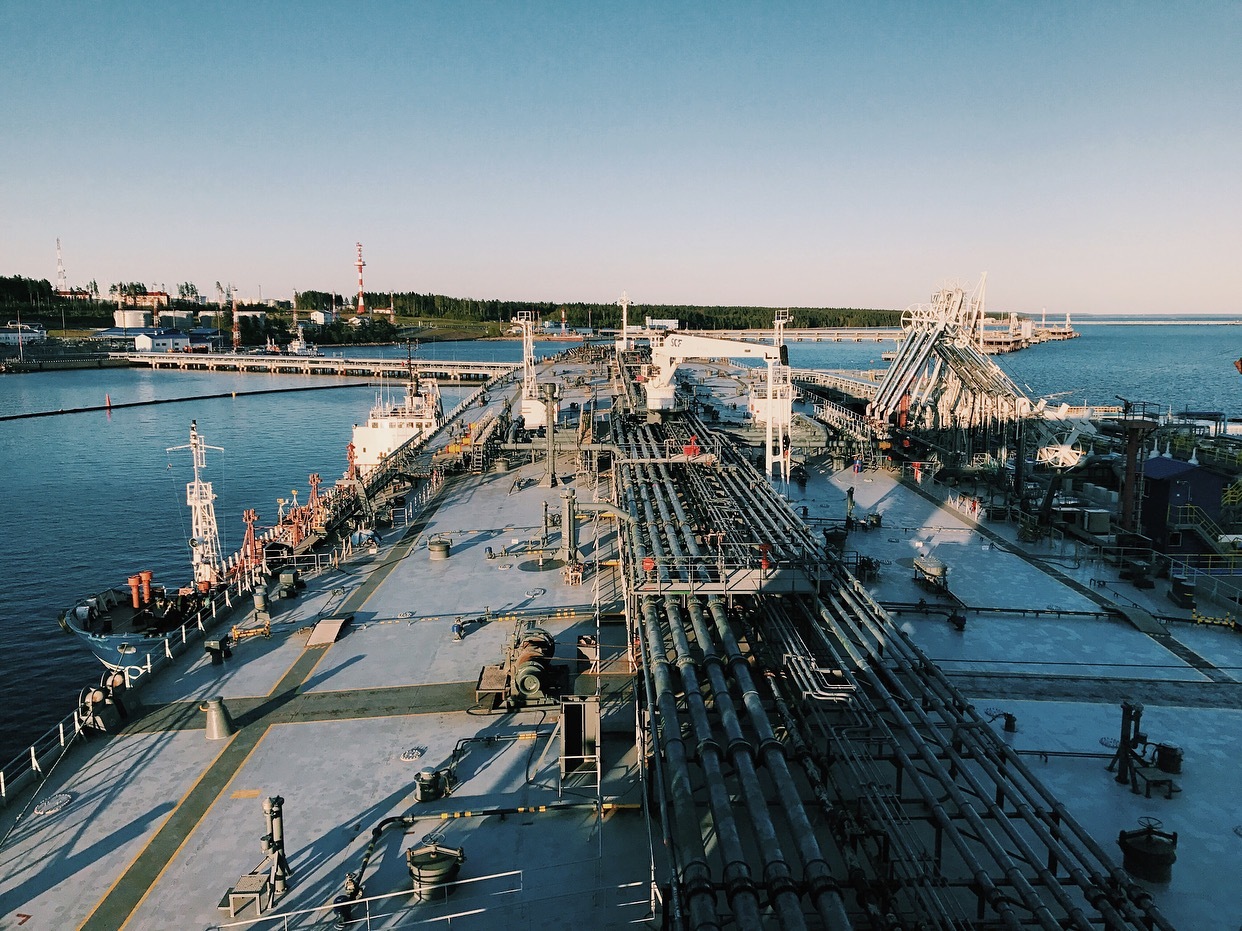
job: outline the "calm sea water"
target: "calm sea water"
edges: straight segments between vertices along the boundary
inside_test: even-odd
[[[1078,339],[1042,345],[993,359],[1033,399],[1054,395],[1056,403],[1116,404],[1118,395],[1130,401],[1152,401],[1175,410],[1221,411],[1232,416],[1242,416],[1242,379],[1232,363],[1242,355],[1242,326],[1230,324],[1202,325],[1115,325],[1075,323],[1082,335]],[[791,365],[813,367],[879,367],[880,352],[894,350],[894,343],[837,344],[804,342],[790,344]]]
[[[158,579],[180,584],[188,574],[188,518],[184,494],[190,471],[189,452],[165,452],[187,442],[191,418],[209,443],[225,450],[210,453],[207,478],[214,483],[222,542],[227,553],[241,545],[243,509],[255,507],[262,522],[275,520],[278,498],[306,497],[308,473],[319,472],[327,485],[342,474],[353,423],[364,417],[375,396],[375,386],[338,387],[338,379],[290,376],[155,372],[125,369],[0,376],[0,414],[64,409],[141,400],[188,398],[184,403],[0,422],[0,634],[2,642],[0,761],[8,761],[69,711],[80,688],[97,682],[102,668],[78,640],[61,632],[55,620],[59,611],[78,597],[117,583],[137,570],[151,568]],[[1216,410],[1242,416],[1242,384],[1232,362],[1242,353],[1242,326],[1123,326],[1083,325],[1083,337],[996,358],[999,364],[1034,397],[1065,392],[1059,400],[1104,404],[1122,398],[1160,402],[1175,409]],[[797,367],[860,368],[881,366],[880,356],[893,343],[792,343],[789,359]],[[424,344],[418,357],[519,362],[520,342]],[[331,390],[247,396],[246,391],[332,384]],[[349,351],[404,359],[402,346]],[[540,353],[558,352],[565,344],[538,344]],[[445,388],[446,407],[460,396]],[[200,397],[234,391],[236,397]]]

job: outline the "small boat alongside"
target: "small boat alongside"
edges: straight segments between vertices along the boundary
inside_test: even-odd
[[[191,512],[191,550],[192,582],[184,586],[170,587],[154,584],[153,572],[146,570],[131,575],[125,583],[82,598],[59,616],[61,628],[81,638],[107,668],[118,670],[144,663],[141,654],[166,653],[167,645],[160,645],[171,636],[184,637],[182,629],[188,623],[201,628],[201,616],[205,607],[214,615],[213,596],[222,584],[222,559],[214,509],[213,484],[202,479],[207,449],[224,450],[206,445],[192,420],[188,445],[170,448],[169,452],[190,449],[193,462],[193,480],[187,484],[187,503]]]
[[[316,358],[323,357],[324,353],[313,343],[306,340],[303,327],[298,324],[296,337],[283,347],[274,339],[269,337],[263,349],[255,351],[265,355],[289,356],[308,358]]]

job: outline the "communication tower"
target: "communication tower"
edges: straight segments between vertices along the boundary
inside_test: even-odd
[[[57,281],[56,290],[62,294],[67,294],[68,290],[67,277],[62,258],[61,242],[58,236],[56,242],[57,274]]]
[[[356,243],[357,253],[357,258],[355,264],[358,274],[358,289],[357,314],[362,315],[366,313],[364,294],[363,271],[365,264],[362,255],[362,246],[360,242]]]

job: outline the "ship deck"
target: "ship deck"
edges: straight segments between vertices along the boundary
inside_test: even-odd
[[[386,533],[380,550],[315,578],[298,598],[272,602],[271,638],[245,638],[219,666],[205,652],[160,674],[141,693],[142,709],[120,733],[77,742],[38,788],[38,798],[61,798],[66,807],[53,815],[26,812],[3,846],[0,927],[53,928],[302,927],[326,921],[347,873],[358,871],[375,827],[386,817],[411,814],[410,823],[386,829],[373,850],[353,917],[371,916],[370,928],[410,923],[412,898],[403,852],[426,837],[466,852],[460,886],[416,907],[418,921],[486,911],[492,926],[538,927],[587,919],[601,908],[638,919],[650,912],[650,848],[634,751],[634,713],[617,574],[616,529],[603,519],[585,523],[582,548],[588,569],[581,584],[566,584],[554,553],[539,560],[546,500],[555,514],[566,488],[591,496],[568,474],[553,488],[540,488],[540,463],[502,473],[451,480],[434,505],[414,526]],[[560,760],[559,706],[549,703],[509,710],[494,691],[479,692],[484,669],[501,663],[516,626],[536,624],[556,637],[554,669],[563,691],[600,700],[602,737],[597,765]],[[282,796],[290,891],[259,917],[253,896],[231,914],[217,906],[264,860],[260,839],[267,831],[262,802]],[[414,774],[456,760],[456,782],[442,800],[414,804]],[[237,730],[228,740],[207,740],[204,701],[222,696]],[[306,646],[319,619],[346,614],[354,618],[326,648]],[[433,538],[451,540],[448,559],[432,559],[426,543]],[[4,811],[6,832],[20,809]],[[579,651],[580,636],[599,646]]]
[[[956,490],[928,483],[915,490],[885,472],[832,471],[822,466],[812,470],[806,489],[789,488],[790,503],[816,517],[841,519],[847,490],[854,488],[855,516],[864,520],[847,538],[846,551],[873,558],[879,571],[867,586],[898,624],[984,714],[1064,806],[1120,863],[1119,832],[1135,830],[1143,818],[1158,819],[1164,831],[1178,831],[1177,859],[1169,882],[1142,882],[1175,928],[1232,931],[1242,924],[1242,901],[1219,881],[1221,867],[1242,853],[1242,820],[1235,801],[1242,793],[1242,633],[1212,620],[1229,612],[1204,607],[1197,614],[1168,600],[1169,581],[1139,588],[1110,563],[1091,558],[1090,547],[1072,540],[1023,543],[1013,525],[981,521]],[[1148,772],[1138,779],[1138,793],[1109,770],[1121,729],[1121,702],[1141,704],[1149,758],[1161,742],[1181,749],[1185,761],[1179,773]],[[918,584],[912,565],[918,554],[933,554],[949,567],[947,597]],[[881,526],[864,529],[866,515],[881,513]],[[955,611],[966,619],[961,630],[947,621]],[[1014,716],[1016,730],[1004,731],[1006,714]],[[1133,612],[1147,632],[1121,614]]]
[[[705,704],[720,740],[696,742],[690,720],[693,672],[684,669],[686,688],[659,706],[661,755],[687,754],[685,795],[670,794],[674,830],[664,833],[644,748],[643,656],[652,667],[672,665],[651,648],[663,623],[655,609],[720,594],[695,574],[628,569],[622,520],[587,508],[580,510],[582,580],[568,578],[557,555],[562,529],[544,530],[568,490],[584,505],[609,492],[607,476],[565,468],[548,488],[543,459],[517,466],[514,452],[504,470],[454,477],[413,524],[384,532],[380,547],[310,580],[304,593],[271,604],[271,637],[247,637],[219,665],[206,653],[190,653],[152,678],[121,731],[77,741],[36,787],[0,811],[0,928],[304,928],[329,926],[348,874],[364,871],[348,927],[393,928],[423,924],[484,928],[663,926],[670,841],[701,827],[706,858],[719,870],[726,829],[720,812],[787,808],[766,755],[758,806],[738,788],[744,755],[709,769],[727,741],[726,693],[710,690]],[[1227,866],[1242,848],[1238,743],[1242,728],[1242,637],[1227,628],[1194,624],[1157,589],[1139,589],[1069,544],[1021,544],[1009,526],[977,523],[935,487],[913,488],[882,472],[836,472],[813,464],[806,487],[781,488],[794,514],[839,521],[852,487],[857,516],[883,512],[881,527],[850,531],[845,548],[875,562],[865,586],[891,619],[889,648],[845,671],[863,683],[884,678],[899,692],[902,631],[941,669],[992,728],[1117,864],[1117,834],[1153,817],[1180,837],[1170,881],[1137,885],[1152,890],[1166,928],[1235,931],[1242,918]],[[893,877],[915,866],[937,876],[920,888],[963,928],[1003,928],[996,916],[972,918],[978,889],[952,851],[935,864],[912,858],[934,835],[916,822],[931,815],[909,788],[951,755],[925,730],[934,752],[885,783],[896,754],[916,751],[884,730],[918,703],[898,701],[876,712],[885,694],[868,685],[867,700],[848,708],[848,695],[803,695],[809,734],[823,720],[829,756],[858,735],[856,754],[829,774],[843,820],[817,805],[806,780],[795,781],[855,928],[870,927],[865,901],[846,881],[869,845],[910,844],[911,859],[892,858]],[[1169,779],[1149,767],[1135,793],[1107,769],[1121,728],[1121,702],[1142,703],[1149,743],[1180,747],[1185,766]],[[556,638],[550,689],[582,702],[513,701],[502,665],[516,633],[535,625]],[[465,851],[458,884],[418,901],[406,867],[404,851],[433,843]],[[728,597],[778,611],[807,595],[802,585],[770,588],[767,549]],[[281,798],[289,891],[270,902],[264,804]],[[688,501],[717,487],[695,487],[692,461],[633,457],[635,474],[666,475]],[[840,833],[856,808],[882,801],[892,806],[888,835]],[[918,584],[913,559],[932,554],[948,568],[948,595]],[[1007,807],[995,828],[1001,860],[1031,837],[1014,829],[1019,813]],[[738,841],[761,881],[761,848],[796,833],[781,825],[770,840],[742,829]],[[206,704],[221,696],[236,732],[208,740]],[[419,773],[451,772],[444,798],[419,800]],[[700,512],[731,520],[748,509],[699,497]],[[323,621],[351,617],[323,646],[308,646]],[[578,740],[576,728],[598,702],[598,739]],[[841,928],[813,908],[803,906],[804,926]],[[762,926],[785,926],[765,892]],[[723,915],[729,907],[720,879],[712,897]],[[798,578],[825,594],[831,586],[808,573]],[[860,650],[858,637],[834,630],[842,646]],[[496,390],[483,416],[514,395]],[[936,681],[927,680],[926,701],[943,698]],[[579,387],[581,401],[600,386],[584,379]],[[986,768],[966,755],[970,779]],[[725,662],[699,663],[704,679]],[[250,611],[231,620],[255,629]],[[685,646],[673,632],[668,657]],[[1111,927],[1140,927],[1134,916]]]

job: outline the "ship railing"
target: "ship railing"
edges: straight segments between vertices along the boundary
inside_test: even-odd
[[[1169,570],[1171,577],[1184,579],[1193,585],[1195,596],[1200,601],[1210,601],[1230,612],[1237,612],[1242,604],[1242,552],[1225,554],[1190,555],[1172,559]]]
[[[1190,572],[1213,575],[1242,577],[1242,551],[1232,551],[1225,553],[1201,554],[1188,554],[1174,558],[1173,569],[1175,574],[1182,574],[1176,570],[1180,568]]]
[[[455,923],[493,913],[506,927],[521,926],[522,911],[529,908],[534,914],[525,917],[542,925],[550,908],[559,900],[567,900],[570,906],[597,897],[619,913],[617,922],[605,921],[605,925],[640,922],[653,916],[653,891],[649,881],[605,884],[590,888],[574,887],[558,894],[523,898],[531,890],[526,876],[539,870],[519,869],[446,882],[414,892],[414,902],[409,889],[308,908],[279,912],[212,925],[208,931],[231,929],[282,930],[307,927],[324,927],[326,921],[334,921],[338,928],[371,928],[374,922],[396,919],[403,925],[402,917],[417,914],[418,918],[413,924],[451,926]],[[447,906],[451,897],[457,906],[452,912],[435,913],[437,905]]]
[[[206,633],[216,622],[229,614],[237,601],[252,591],[259,576],[253,572],[240,572],[179,626],[158,638],[160,649],[147,652],[141,661],[126,666],[123,671],[128,688],[138,688],[149,675],[163,668],[185,652],[193,641],[205,638]],[[0,806],[7,806],[24,788],[45,775],[79,736],[89,729],[77,706],[72,711],[11,761],[0,768]],[[347,539],[340,548],[327,553],[301,555],[284,560],[282,565],[292,565],[309,577],[337,566],[350,555],[351,548]],[[440,489],[444,479],[437,473],[408,500],[404,513],[408,522]],[[446,424],[477,402],[481,394],[502,378],[489,383],[462,401],[445,420]],[[328,512],[340,511],[346,496],[328,492]],[[377,490],[396,476],[398,463],[393,462],[380,481],[371,486]],[[429,437],[415,444],[421,449]]]
[[[869,443],[875,439],[876,435],[871,423],[861,416],[843,406],[827,400],[820,400],[815,404],[813,411],[815,418],[835,429],[852,437]]]
[[[207,630],[232,612],[234,605],[254,587],[250,578],[239,578],[222,587],[192,615],[176,628],[148,642],[157,649],[147,651],[141,660],[123,668],[127,688],[136,689],[153,673],[165,667],[187,650],[194,641],[205,639]],[[90,726],[81,708],[75,705],[72,711],[14,759],[0,769],[0,805],[6,806],[30,784],[45,777],[77,739],[90,730]]]

